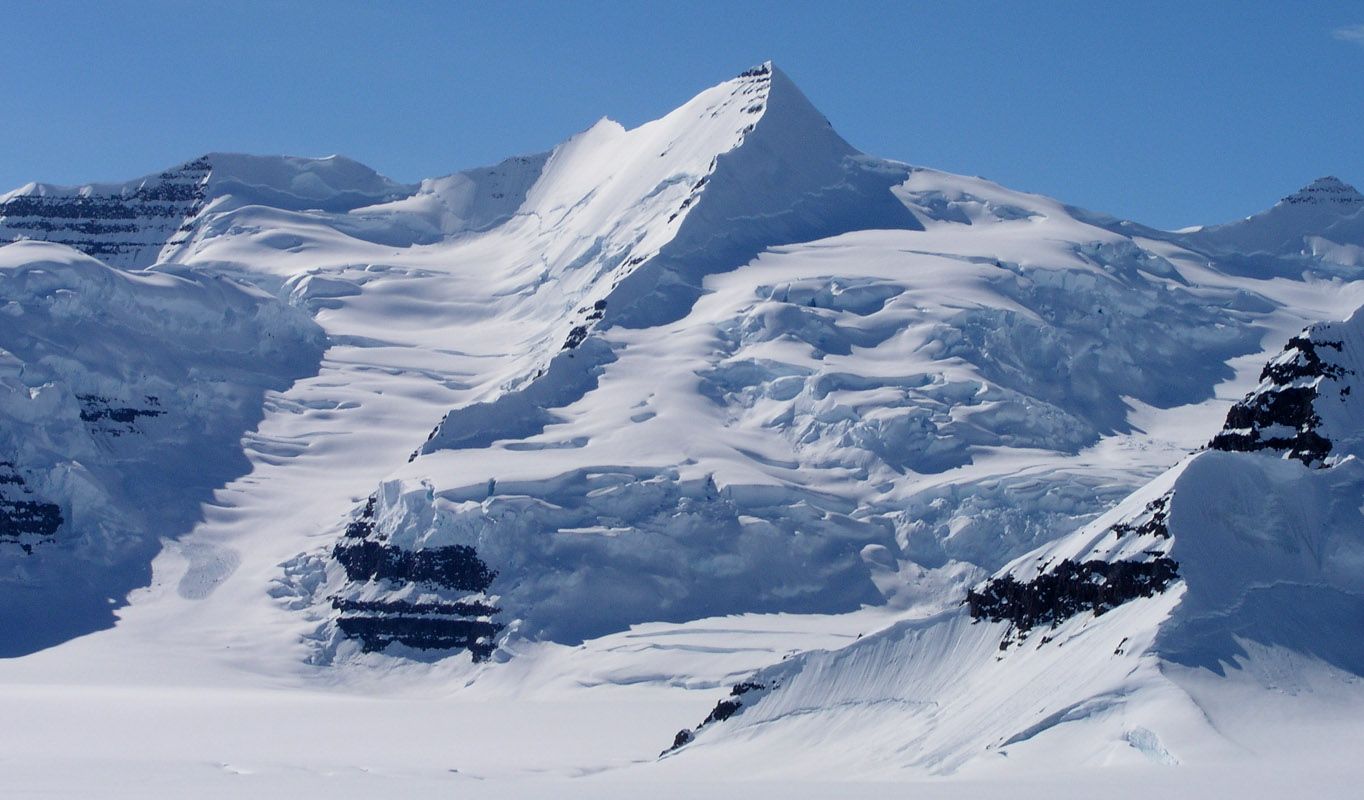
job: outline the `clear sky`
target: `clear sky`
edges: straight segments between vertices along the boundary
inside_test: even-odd
[[[134,2],[7,0],[0,9],[0,191],[34,180],[62,183],[128,179],[216,150],[305,155],[345,154],[405,182],[546,149],[605,115],[632,126],[661,115],[699,91],[769,57],[785,70],[852,144],[870,153],[992,180],[1168,228],[1244,217],[1323,173],[1364,185],[1364,2],[968,2],[569,2]]]

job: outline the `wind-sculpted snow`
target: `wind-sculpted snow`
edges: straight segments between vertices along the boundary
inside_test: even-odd
[[[0,482],[0,630],[5,631],[0,653],[14,656],[109,624],[129,591],[145,583],[159,540],[187,532],[211,490],[249,468],[238,441],[261,417],[262,395],[315,368],[319,341],[311,322],[270,298],[226,280],[182,270],[128,276],[59,244],[17,243],[0,248],[0,448],[6,454]]]
[[[342,229],[360,238],[376,237],[385,243],[430,244],[449,237],[486,231],[505,223],[519,212],[529,192],[540,178],[550,153],[531,156],[517,156],[494,166],[465,171],[444,177],[424,180],[411,196],[391,202],[353,209],[349,217],[336,220]]]

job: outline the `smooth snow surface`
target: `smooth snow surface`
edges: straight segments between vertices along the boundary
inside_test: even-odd
[[[869,157],[844,142],[786,75],[766,63],[631,131],[605,118],[552,150],[404,187],[348,160],[211,155],[144,180],[71,189],[34,184],[1,197],[0,294],[0,724],[0,786],[7,795],[527,796],[921,796],[1345,793],[1363,777],[1352,755],[1364,742],[1364,543],[1359,456],[1361,319],[1315,327],[1338,374],[1265,382],[1261,371],[1306,324],[1343,319],[1364,302],[1364,214],[1350,186],[1323,178],[1248,221],[1178,233],[1161,232],[971,178]],[[1111,562],[1173,558],[1179,577],[1160,591],[1023,629],[971,615],[966,592],[1006,577],[1026,584],[1065,560]],[[1329,458],[1307,463],[1276,450],[1202,452],[1239,400],[1310,386],[1320,407],[1293,412],[1336,445]],[[683,728],[695,738],[661,758]],[[701,724],[723,699],[734,711]]]

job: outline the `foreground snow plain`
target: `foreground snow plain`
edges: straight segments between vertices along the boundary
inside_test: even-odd
[[[1084,525],[1207,442],[1283,341],[1313,320],[1343,318],[1364,301],[1351,211],[1286,201],[1264,219],[1177,236],[1107,219],[982,181],[865,158],[846,145],[780,72],[763,68],[707,91],[668,117],[630,132],[605,119],[550,153],[405,187],[329,159],[276,165],[218,155],[217,180],[142,281],[231,276],[298,348],[260,379],[259,423],[240,440],[247,466],[203,498],[161,479],[202,516],[151,534],[159,548],[140,586],[75,632],[0,662],[0,770],[7,793],[121,796],[404,792],[417,796],[773,795],[1080,796],[1173,792],[1255,797],[1314,789],[1329,797],[1358,782],[1364,691],[1355,672],[1288,648],[1247,648],[1239,668],[1216,672],[1156,660],[1145,647],[1183,596],[1180,589],[1118,609],[1074,631],[1075,646],[1017,650],[997,661],[1001,629],[967,620],[959,605],[969,585]],[[338,633],[331,598],[418,597],[412,586],[356,585],[328,557],[349,521],[377,489],[380,529],[409,548],[469,543],[498,571],[501,637],[488,662],[401,648],[368,653]],[[809,685],[782,708],[754,708],[661,760],[676,731],[697,725],[734,684],[764,670],[797,672]],[[37,263],[94,263],[57,244],[5,246],[6,276]],[[1117,700],[1070,717],[1023,705],[1057,694]],[[48,331],[31,314],[6,327],[4,347]],[[12,553],[6,591],[42,592]],[[924,687],[934,687],[952,713],[924,721]]]

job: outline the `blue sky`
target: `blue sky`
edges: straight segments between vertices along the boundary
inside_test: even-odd
[[[434,3],[410,2],[11,2],[0,21],[0,138],[0,188],[37,180],[65,183],[132,178],[213,150],[320,155],[342,152],[400,180],[416,180],[547,148],[605,115],[632,126],[661,115],[702,89],[767,58],[777,61],[852,144],[874,154],[987,178],[1150,224],[1172,227],[1244,217],[1323,173],[1364,185],[1364,2],[919,3],[683,2]]]

